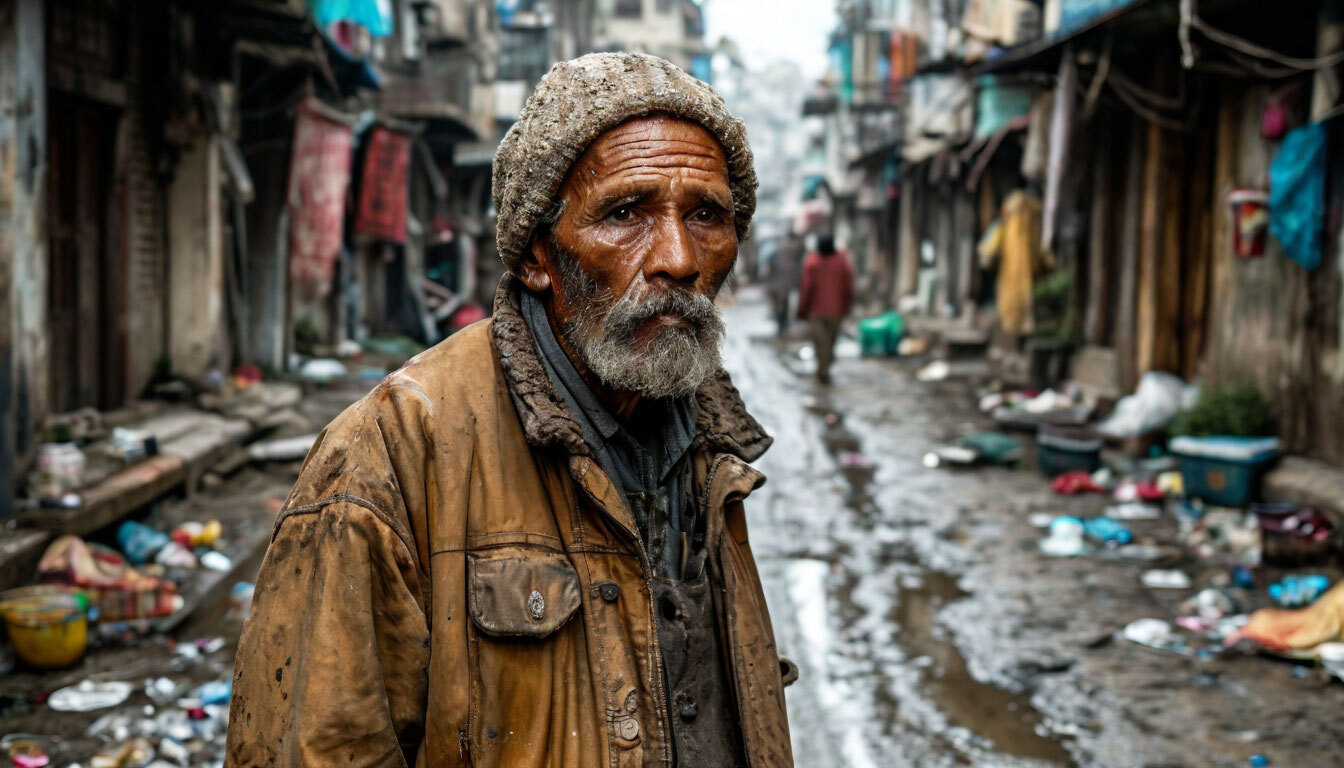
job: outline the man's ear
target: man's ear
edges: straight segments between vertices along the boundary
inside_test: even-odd
[[[549,238],[538,234],[533,237],[531,245],[522,255],[517,269],[518,277],[528,289],[534,293],[541,293],[549,289],[552,284],[550,273],[548,267],[552,262],[552,250]]]

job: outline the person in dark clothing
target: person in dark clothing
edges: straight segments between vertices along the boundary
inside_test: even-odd
[[[784,336],[789,328],[790,315],[789,308],[791,294],[797,286],[799,263],[801,259],[803,245],[800,235],[791,231],[771,262],[768,280],[768,291],[771,303],[773,316],[777,326],[777,335]]]
[[[834,355],[834,347],[842,321],[851,309],[854,293],[854,274],[848,255],[836,250],[832,235],[823,234],[818,237],[817,251],[808,254],[804,264],[801,284],[798,317],[810,322],[818,366],[817,375],[820,384],[829,385],[831,381],[830,370]]]

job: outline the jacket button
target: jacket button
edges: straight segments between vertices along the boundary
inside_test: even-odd
[[[599,591],[603,600],[610,603],[614,602],[618,599],[619,593],[619,588],[616,583],[608,581],[599,585]]]
[[[628,741],[632,741],[638,737],[640,728],[637,720],[632,718],[621,721],[619,728],[620,732],[620,737]]]
[[[679,709],[679,713],[682,720],[688,723],[694,721],[698,713],[698,706],[694,700],[687,698],[682,701]]]

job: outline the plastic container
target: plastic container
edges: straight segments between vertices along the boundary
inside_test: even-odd
[[[58,669],[71,666],[85,654],[88,642],[87,602],[83,595],[49,586],[34,586],[9,591],[0,596],[0,609],[3,613],[11,644],[17,656],[28,665],[44,669]]]
[[[1090,474],[1100,468],[1103,439],[1097,431],[1087,428],[1043,424],[1037,430],[1037,454],[1039,471],[1046,477],[1053,478],[1070,471],[1082,471]]]
[[[1220,436],[1201,437],[1184,436],[1171,439],[1168,450],[1178,459],[1186,496],[1198,498],[1210,504],[1226,507],[1244,507],[1257,497],[1262,476],[1273,465],[1279,454],[1279,441],[1274,438],[1255,438]]]
[[[865,357],[897,355],[904,330],[904,322],[901,314],[891,311],[879,316],[858,321],[858,329],[861,355]]]

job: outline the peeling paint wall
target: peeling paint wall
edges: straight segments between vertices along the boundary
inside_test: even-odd
[[[0,0],[0,489],[0,521],[11,517],[18,469],[27,464],[36,448],[36,420],[46,409],[46,257],[45,202],[46,149],[44,51],[45,32],[42,0]]]

